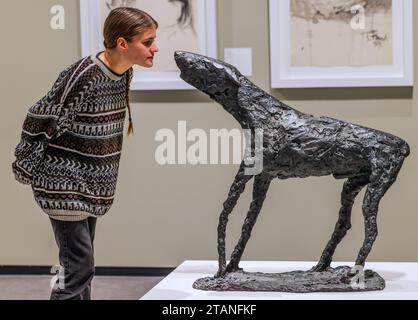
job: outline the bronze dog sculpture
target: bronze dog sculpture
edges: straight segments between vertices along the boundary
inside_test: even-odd
[[[231,256],[230,262],[226,266],[225,247],[225,235],[228,218],[246,184],[253,176],[244,174],[245,163],[242,163],[229,192],[219,219],[218,236],[219,267],[216,277],[222,277],[227,273],[239,270],[239,263],[271,182],[275,178],[284,179],[300,177],[332,175],[337,179],[346,179],[341,196],[341,207],[335,229],[321,256],[319,262],[311,271],[326,271],[330,265],[335,249],[350,228],[351,212],[354,200],[363,187],[367,186],[362,208],[365,226],[365,238],[356,260],[356,266],[364,266],[367,257],[378,234],[376,220],[379,203],[388,189],[395,181],[405,159],[409,154],[409,146],[404,140],[390,134],[327,117],[318,117],[302,113],[290,107],[263,91],[246,78],[233,66],[219,60],[188,52],[175,52],[175,60],[181,72],[181,78],[191,85],[205,93],[218,103],[238,121],[243,129],[263,129],[263,171],[254,177],[253,199],[242,229],[241,236]]]

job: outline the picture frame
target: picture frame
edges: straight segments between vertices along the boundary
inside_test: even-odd
[[[412,0],[391,0],[391,14],[382,10],[373,12],[373,24],[377,24],[376,20],[391,21],[392,27],[387,23],[381,23],[379,27],[388,29],[386,34],[379,36],[374,28],[368,29],[367,11],[361,12],[361,7],[357,9],[351,7],[352,14],[363,14],[363,16],[357,15],[355,23],[362,22],[361,27],[366,27],[358,33],[347,29],[338,17],[333,23],[332,14],[342,14],[338,11],[332,12],[336,7],[327,12],[313,11],[303,6],[303,0],[269,0],[271,73],[271,88],[310,88],[333,87],[376,87],[399,86],[413,86],[413,33]],[[332,36],[333,32],[352,34],[350,40],[357,39],[364,39],[359,48],[352,46],[347,48],[357,48],[348,54],[343,52],[345,43],[341,41],[341,49],[333,40]],[[389,43],[382,46],[379,39]],[[310,12],[314,12],[315,16],[311,19]],[[321,46],[321,36],[325,40]],[[346,1],[346,3],[355,3],[355,1]],[[344,60],[352,64],[345,65]],[[351,29],[355,30],[352,25],[350,20]],[[368,6],[366,10],[371,10]]]
[[[216,14],[216,0],[189,0],[192,8],[193,20],[193,25],[176,27],[177,20],[172,18],[184,13],[180,5],[184,5],[184,1],[155,0],[151,1],[137,0],[80,0],[81,46],[82,56],[96,54],[104,50],[103,41],[103,24],[108,12],[116,6],[134,6],[140,4],[140,9],[147,12],[156,19],[159,24],[156,43],[160,50],[156,54],[154,68],[148,69],[134,66],[134,75],[131,85],[131,90],[191,90],[195,89],[180,78],[180,72],[175,64],[174,57],[174,52],[178,50],[191,51],[215,58],[217,57]],[[168,39],[163,40],[160,36],[164,36]],[[163,17],[159,22],[159,17]]]

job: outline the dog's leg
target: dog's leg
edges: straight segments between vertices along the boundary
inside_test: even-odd
[[[369,177],[365,175],[350,178],[345,182],[341,196],[341,206],[338,220],[331,238],[325,248],[317,265],[310,270],[315,272],[326,271],[330,266],[334,252],[336,248],[351,227],[351,213],[354,200],[363,187],[369,182]]]
[[[242,164],[239,171],[236,176],[234,181],[230,189],[227,200],[223,203],[223,210],[219,217],[218,232],[218,256],[219,268],[217,273],[214,277],[221,277],[225,275],[226,271],[225,241],[225,237],[226,227],[228,221],[228,217],[230,213],[231,213],[244,189],[246,184],[253,176],[249,175],[245,175],[245,166]]]
[[[395,181],[404,159],[404,157],[401,157],[392,162],[391,166],[387,168],[382,164],[374,169],[370,178],[370,182],[366,191],[363,203],[363,212],[365,228],[365,238],[356,260],[356,266],[360,266],[364,267],[365,262],[372,248],[374,242],[378,234],[377,225],[377,217],[378,207],[381,199],[389,188]]]
[[[272,180],[270,176],[263,175],[259,175],[255,177],[254,183],[253,194],[253,199],[242,228],[241,236],[231,256],[231,260],[227,267],[227,272],[233,272],[239,270],[239,264],[246,245],[251,235],[251,232],[254,226],[261,209],[267,193],[269,187]]]

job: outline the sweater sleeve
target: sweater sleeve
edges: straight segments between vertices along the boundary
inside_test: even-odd
[[[21,139],[14,152],[16,159],[12,164],[12,169],[16,180],[24,184],[31,184],[34,172],[43,158],[47,147],[50,141],[58,137],[70,128],[73,119],[75,115],[75,110],[83,101],[86,95],[88,89],[88,85],[83,85],[83,79],[78,79],[76,85],[67,93],[69,86],[74,80],[73,76],[77,67],[77,62],[60,73],[57,79],[49,92],[31,107],[30,107],[22,127]],[[66,98],[62,101],[64,94]]]

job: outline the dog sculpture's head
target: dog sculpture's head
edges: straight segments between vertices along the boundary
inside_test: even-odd
[[[231,107],[235,100],[236,103],[236,96],[242,80],[244,78],[240,72],[233,66],[225,62],[194,53],[178,51],[175,54],[175,60],[181,72],[180,78],[201,91],[209,95],[212,99],[221,104],[226,108]]]

